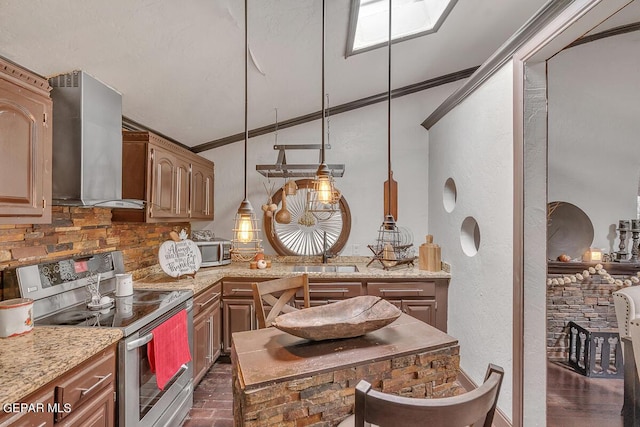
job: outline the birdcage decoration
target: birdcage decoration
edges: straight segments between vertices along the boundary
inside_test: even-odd
[[[385,270],[399,266],[412,266],[415,259],[411,234],[408,229],[402,227],[398,227],[393,215],[386,214],[383,222],[378,231],[378,236],[374,244],[368,246],[374,255],[368,265],[376,261],[378,261]]]

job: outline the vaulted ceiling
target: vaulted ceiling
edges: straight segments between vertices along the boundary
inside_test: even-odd
[[[28,0],[0,0],[0,55],[46,77],[81,69],[121,92],[123,99],[123,116],[171,137],[191,147],[241,132],[244,127],[244,3],[240,0]],[[279,121],[319,111],[321,100],[321,0],[249,0],[248,11],[251,62],[249,68],[249,127],[254,128],[273,123],[277,107]],[[479,65],[485,60],[544,4],[546,0],[458,0],[449,17],[437,33],[394,44],[392,50],[392,84],[394,88],[410,85]],[[387,48],[378,49],[344,58],[351,0],[328,0],[326,23],[326,87],[331,105],[342,104],[387,91]]]

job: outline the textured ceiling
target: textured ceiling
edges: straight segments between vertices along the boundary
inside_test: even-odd
[[[81,68],[123,94],[123,115],[188,145],[193,146],[241,132],[244,126],[244,5],[242,0],[28,0],[0,0],[0,55],[47,77]],[[249,0],[249,43],[254,60],[249,69],[249,127],[253,128],[273,123],[277,107],[280,121],[320,110],[321,97],[321,0]],[[545,0],[459,0],[439,32],[393,45],[393,87],[401,87],[481,64],[544,4]],[[333,106],[387,91],[387,49],[383,48],[345,58],[350,0],[329,0],[327,4],[326,69],[326,88]]]

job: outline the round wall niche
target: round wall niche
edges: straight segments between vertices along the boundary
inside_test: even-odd
[[[479,249],[480,245],[480,232],[479,227],[477,222],[474,217],[468,216],[463,222],[461,228],[461,232],[460,236],[461,246],[463,251],[467,256],[472,257],[476,255]]]
[[[457,199],[457,190],[455,182],[452,178],[448,178],[444,185],[443,194],[443,204],[446,212],[451,213],[455,207]]]

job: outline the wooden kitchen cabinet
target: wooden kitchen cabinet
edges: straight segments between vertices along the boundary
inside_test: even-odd
[[[401,279],[393,281],[368,281],[366,284],[366,293],[369,295],[379,296],[398,306],[402,311],[431,325],[444,332],[447,332],[448,279],[420,280],[413,281]]]
[[[115,422],[114,406],[116,382],[116,345],[98,354],[55,381],[55,401],[63,410],[56,413],[55,420],[58,425],[71,426],[113,426]]]
[[[4,415],[0,415],[0,427],[17,426],[47,426],[84,427],[88,426],[101,427],[111,427],[115,426],[116,356],[117,342],[109,347],[38,390],[24,399],[19,403],[31,403],[43,406],[33,406],[31,410],[21,412],[7,413],[3,410]]]
[[[204,220],[213,220],[213,183],[214,163],[192,152],[150,132],[141,132],[123,131],[123,198],[145,200],[145,210],[113,209],[113,221],[163,222],[181,222],[193,219]]]
[[[252,299],[245,298],[231,299],[228,298],[223,300],[223,349],[226,354],[231,351],[232,337],[232,333],[253,330],[257,329],[257,324],[255,314],[255,306]]]
[[[213,219],[214,205],[214,169],[208,164],[193,162],[192,164],[191,207],[191,218],[196,219]]]
[[[51,176],[52,148],[52,102],[49,95],[50,87],[47,80],[12,63],[0,58],[0,154],[0,220],[0,224],[50,223],[51,219],[51,204],[52,182]]]
[[[54,422],[54,412],[48,411],[21,411],[16,407],[11,407],[9,411],[3,408],[0,412],[0,427],[10,427],[53,426]],[[54,389],[52,385],[40,389],[29,397],[17,403],[23,403],[31,405],[35,408],[40,407],[47,408],[54,404]]]
[[[84,405],[73,412],[70,416],[55,424],[55,426],[66,427],[106,427],[115,425],[115,406],[114,397],[115,387],[104,387],[91,399],[91,403]]]
[[[216,284],[194,298],[194,380],[194,385],[198,384],[219,356],[221,352],[221,311],[220,307],[221,295],[221,284]]]
[[[231,352],[232,336],[233,333],[257,329],[257,321],[255,313],[255,307],[251,283],[266,280],[263,278],[257,279],[247,278],[238,279],[224,279],[222,283],[222,299],[223,347],[222,351],[227,354]]]
[[[314,278],[309,279],[310,306],[318,306],[362,295],[372,295],[381,297],[394,304],[405,313],[437,328],[447,333],[448,279],[440,278],[430,280],[418,279],[397,279],[381,280],[377,278],[343,279]],[[228,354],[231,350],[232,333],[257,329],[251,283],[263,281],[267,279],[250,277],[234,278],[223,278],[222,296],[223,312],[223,353]],[[294,304],[298,309],[303,307],[303,294],[297,293]]]

